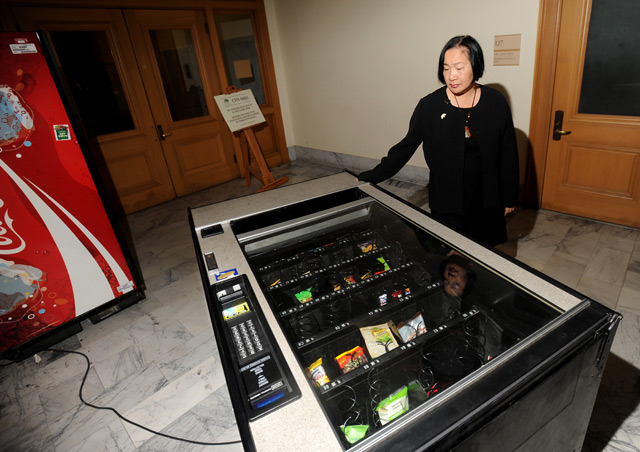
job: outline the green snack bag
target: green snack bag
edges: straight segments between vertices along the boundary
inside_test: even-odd
[[[368,431],[369,425],[352,425],[350,426],[342,426],[340,427],[346,438],[350,444],[354,444],[360,440],[365,436],[367,431]]]
[[[409,407],[408,396],[408,390],[407,386],[403,386],[388,397],[382,400],[375,410],[377,410],[382,426],[408,411]]]
[[[313,296],[310,288],[307,289],[302,291],[295,294],[296,299],[301,303],[305,303],[313,299]]]

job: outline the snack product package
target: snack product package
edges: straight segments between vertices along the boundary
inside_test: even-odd
[[[372,260],[365,262],[366,266],[366,272],[365,270],[360,279],[365,280],[374,276],[379,275],[386,272],[390,270],[391,268],[383,256],[380,256]]]
[[[335,358],[339,366],[344,374],[345,374],[366,363],[367,362],[367,358],[363,348],[360,345],[339,355]]]
[[[376,358],[398,347],[399,345],[392,332],[394,327],[391,321],[384,324],[359,328],[365,341],[366,346],[369,353],[372,358]]]
[[[377,246],[374,239],[357,245],[359,249],[360,249],[362,253],[367,253],[369,252],[377,249]]]
[[[381,256],[377,258],[377,261],[381,264],[381,268],[374,274],[380,274],[390,270],[390,267],[386,260],[385,261],[384,257]]]
[[[384,425],[389,422],[400,416],[409,410],[408,390],[406,385],[401,387],[379,403],[376,409],[382,425]]]
[[[427,400],[428,396],[426,392],[421,383],[417,380],[412,380],[407,384],[409,403],[410,407],[414,407],[418,406],[422,403]]]
[[[347,286],[349,286],[357,283],[355,275],[351,275],[344,277],[344,281],[346,282]]]
[[[345,437],[350,444],[353,444],[360,440],[365,436],[367,431],[368,431],[369,425],[352,425],[348,426],[341,426],[340,428],[345,435]]]
[[[307,368],[307,375],[315,384],[318,387],[328,384],[330,380],[326,373],[322,364],[322,358],[319,358]]]
[[[300,303],[305,303],[312,300],[313,299],[313,295],[310,288],[306,289],[294,294],[296,298]]]
[[[398,333],[402,339],[405,343],[427,332],[421,312],[418,312],[410,319],[406,321],[399,323],[397,327]]]

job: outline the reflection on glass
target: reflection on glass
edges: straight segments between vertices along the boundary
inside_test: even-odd
[[[120,78],[104,31],[71,31],[67,32],[51,32],[50,35],[64,74],[86,132],[91,137],[131,130],[134,126]]]
[[[638,24],[640,24],[640,11],[637,0],[600,0],[593,3],[590,20],[581,92],[579,104],[579,113],[624,116],[640,116],[640,59],[636,56],[640,55],[640,41],[638,37]]]
[[[441,264],[444,287],[445,292],[451,296],[462,297],[465,292],[465,289],[470,290],[470,285],[466,284],[471,282],[472,276],[472,272],[470,262],[469,260],[457,254],[453,254]]]
[[[242,15],[217,15],[215,19],[225,65],[226,74],[230,84],[240,89],[251,89],[258,104],[265,104],[265,99],[256,45],[251,18],[247,13]]]
[[[345,449],[435,397],[505,352],[558,316],[558,311],[442,241],[425,229],[404,219],[375,201],[364,198],[349,202],[347,193],[342,191],[340,204],[328,197],[296,204],[297,212],[306,212],[326,202],[330,207],[304,219],[294,218],[283,222],[288,212],[284,209],[235,220],[232,226],[265,296],[317,394]]]
[[[173,120],[178,121],[208,115],[208,109],[205,100],[202,81],[190,32],[188,29],[178,29],[174,30],[150,30],[150,36],[159,70],[161,75],[168,106]]]

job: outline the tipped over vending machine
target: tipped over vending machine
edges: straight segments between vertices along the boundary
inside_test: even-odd
[[[65,91],[44,35],[39,33],[8,32],[0,34],[0,336],[0,353],[6,359],[21,359],[80,330],[80,319],[143,299],[137,274],[127,247],[108,208],[82,134],[77,116]]]
[[[425,213],[372,184],[359,182],[347,172],[191,210],[190,221],[208,306],[245,450],[263,451],[314,450],[445,451],[492,450],[509,451],[580,450],[584,438],[603,369],[620,317],[617,313],[498,252],[485,247],[440,224]]]

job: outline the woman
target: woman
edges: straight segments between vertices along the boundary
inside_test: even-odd
[[[439,58],[438,77],[444,86],[420,100],[411,118],[408,132],[404,139],[390,149],[388,153],[374,169],[362,173],[358,176],[359,180],[377,183],[394,176],[411,158],[418,146],[422,143],[426,162],[430,170],[429,187],[429,202],[431,214],[438,220],[492,247],[507,240],[505,216],[513,211],[518,198],[519,168],[515,132],[509,106],[503,96],[497,91],[477,83],[484,71],[484,61],[481,47],[475,39],[469,36],[458,36],[451,39],[443,48]]]

